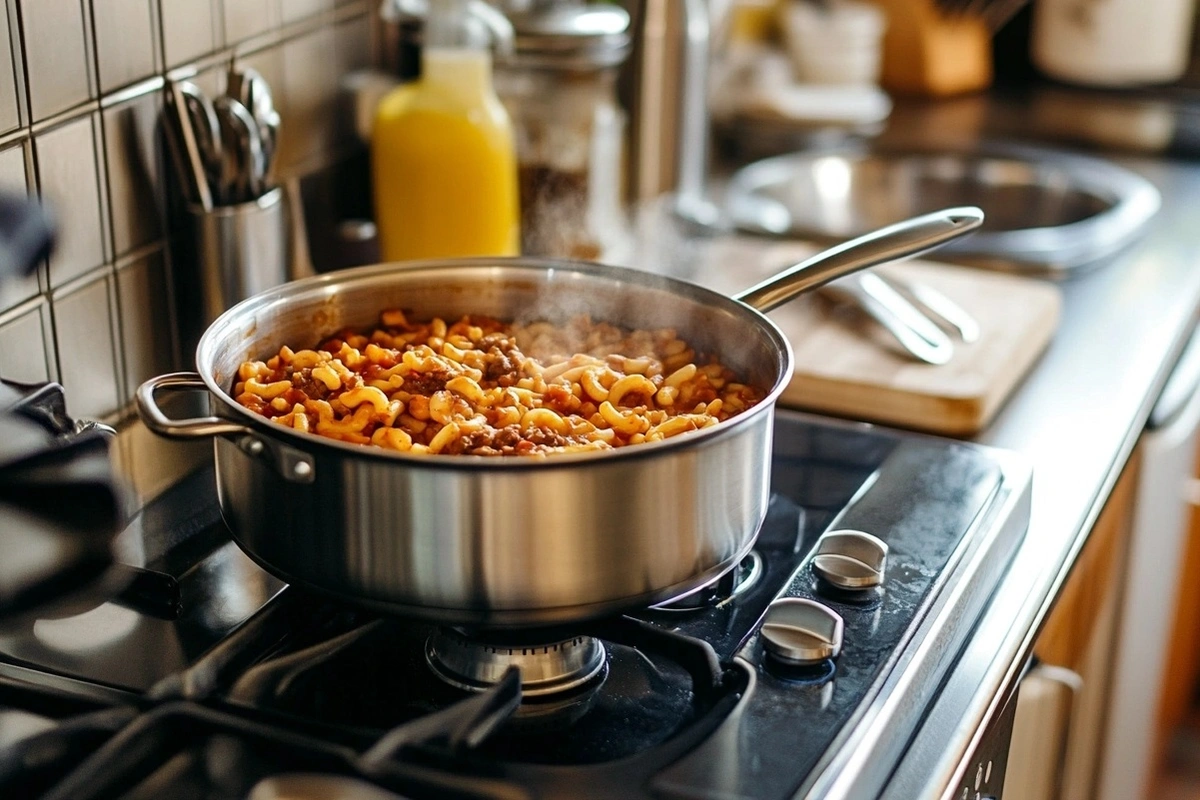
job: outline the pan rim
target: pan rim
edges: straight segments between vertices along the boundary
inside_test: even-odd
[[[773,408],[792,376],[794,358],[790,343],[772,319],[747,304],[698,284],[643,270],[584,261],[519,257],[480,257],[383,263],[306,277],[255,295],[226,310],[202,334],[194,354],[196,370],[211,394],[219,400],[225,417],[231,417],[266,435],[286,441],[304,451],[451,470],[552,469],[559,467],[652,457],[661,452],[684,447],[701,446],[704,442],[733,433]],[[274,304],[293,302],[306,297],[333,296],[340,288],[389,275],[410,275],[436,270],[440,276],[456,272],[466,273],[482,269],[538,273],[561,271],[593,278],[608,278],[636,286],[667,291],[697,303],[718,306],[758,326],[777,351],[779,367],[775,381],[759,404],[714,426],[657,441],[608,450],[524,456],[442,455],[415,455],[375,446],[354,444],[278,425],[238,404],[213,375],[217,347],[240,330],[237,323]]]

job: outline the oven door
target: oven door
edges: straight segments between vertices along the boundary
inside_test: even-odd
[[[1009,691],[998,714],[990,722],[966,761],[960,784],[942,795],[942,800],[999,800],[1004,797],[1020,800],[1054,800],[1061,797],[1063,778],[1069,758],[1070,732],[1082,686],[1081,676],[1065,668],[1041,663],[1032,656],[1026,664],[1021,677]]]
[[[1002,787],[1009,797],[1024,800],[1053,800],[1064,796],[1069,767],[1072,724],[1083,687],[1081,676],[1066,668],[1034,662],[1020,682],[1014,710],[1011,739],[1007,754],[1005,775]],[[1000,798],[1000,792],[983,795]]]

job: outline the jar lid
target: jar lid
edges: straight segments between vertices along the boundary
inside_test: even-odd
[[[515,48],[509,63],[520,66],[565,69],[591,69],[620,65],[630,53],[631,41],[629,33],[630,15],[625,9],[611,5],[592,4],[573,6],[555,6],[539,11],[515,14],[510,17],[515,31]]]

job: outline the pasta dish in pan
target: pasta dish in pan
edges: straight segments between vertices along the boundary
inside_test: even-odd
[[[449,324],[441,318],[415,323],[401,310],[384,311],[378,328],[368,333],[342,331],[308,350],[285,347],[265,361],[246,361],[239,368],[232,395],[239,404],[283,426],[343,441],[414,453],[492,455],[538,455],[614,448],[661,440],[717,424],[763,400],[765,392],[743,383],[725,366],[696,352],[671,329],[629,331],[581,316],[562,326],[549,323],[507,324],[489,317],[469,316]]]

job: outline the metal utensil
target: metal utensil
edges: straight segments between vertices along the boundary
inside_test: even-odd
[[[950,361],[954,353],[954,345],[948,336],[933,322],[907,300],[892,284],[872,273],[865,273],[847,278],[822,288],[822,294],[838,302],[854,304],[892,335],[900,346],[917,360],[934,365],[943,365]]]
[[[213,103],[200,87],[189,81],[178,81],[174,83],[181,93],[205,171],[210,188],[218,182],[222,168],[222,148],[220,127]]]
[[[966,310],[940,292],[925,284],[898,280],[878,272],[853,275],[822,288],[822,294],[837,302],[854,304],[888,331],[905,351],[918,360],[935,365],[947,364],[954,354],[954,342],[946,335],[946,331],[954,333],[964,344],[977,341],[980,334],[979,324]]]
[[[247,94],[243,101],[251,112],[259,129],[264,155],[264,178],[271,168],[278,141],[278,135],[281,121],[280,116],[275,108],[269,84],[262,76],[248,69],[246,78]]]
[[[262,195],[265,170],[264,155],[259,130],[249,110],[239,101],[227,96],[221,96],[214,104],[220,127],[225,157],[222,198],[225,203],[245,202]]]
[[[213,197],[200,148],[194,128],[186,94],[177,82],[168,80],[165,84],[164,98],[165,102],[164,124],[170,149],[188,198],[206,210],[211,210],[213,206]]]
[[[929,316],[936,323],[954,331],[964,343],[972,343],[978,340],[980,335],[980,325],[971,314],[941,292],[924,283],[903,281],[876,273],[879,279],[891,285],[894,290],[912,300],[919,309]]]
[[[981,225],[983,212],[968,207],[927,215],[831,249],[732,299],[695,285],[639,270],[560,260],[486,258],[363,267],[295,281],[245,301],[220,316],[200,338],[196,373],[166,375],[148,381],[136,392],[139,412],[150,430],[172,439],[214,438],[222,514],[241,547],[278,575],[376,608],[459,624],[502,626],[561,623],[593,618],[678,597],[726,572],[750,550],[770,497],[770,443],[774,404],[792,377],[792,353],[784,335],[764,313],[798,294],[874,264],[925,251]],[[355,445],[282,427],[238,404],[231,396],[231,383],[240,363],[345,327],[370,327],[382,309],[400,306],[447,318],[481,313],[503,319],[569,316],[580,312],[630,328],[669,327],[767,393],[761,403],[723,422],[683,436],[627,448],[538,458],[414,455]],[[207,390],[219,416],[172,421],[158,408],[157,392]]]
[[[250,111],[258,130],[264,156],[264,183],[266,174],[271,169],[278,140],[278,135],[281,119],[276,109],[269,84],[258,71],[248,67],[239,67],[231,63],[227,78],[228,95],[239,101]]]

